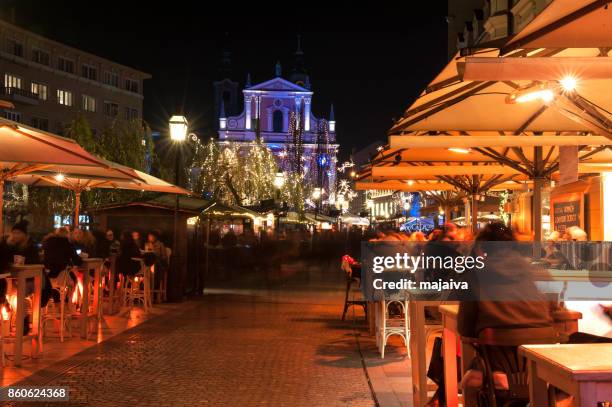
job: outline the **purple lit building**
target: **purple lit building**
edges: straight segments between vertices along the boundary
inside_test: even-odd
[[[298,41],[298,48],[295,54],[295,67],[285,80],[282,74],[280,63],[276,63],[275,78],[253,85],[248,75],[241,99],[238,95],[238,84],[230,79],[224,79],[214,83],[215,99],[215,111],[218,122],[218,137],[219,143],[231,142],[243,145],[246,150],[258,137],[274,152],[282,171],[291,172],[292,165],[288,162],[291,151],[295,151],[294,134],[291,130],[292,126],[301,128],[301,144],[303,151],[301,158],[306,190],[311,191],[315,186],[324,188],[323,202],[334,196],[335,186],[338,144],[336,144],[336,124],[332,105],[328,118],[316,118],[311,109],[313,98],[309,77],[303,66],[303,55]],[[237,108],[240,104],[240,100],[244,103],[240,113]]]

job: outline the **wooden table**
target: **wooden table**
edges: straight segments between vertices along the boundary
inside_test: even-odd
[[[443,346],[444,370],[444,376],[446,403],[448,407],[457,406],[459,401],[458,396],[457,365],[457,341],[459,337],[457,327],[457,317],[459,309],[459,305],[440,305],[439,309],[442,315],[443,336],[442,334]]]
[[[31,265],[12,265],[8,268],[12,279],[17,280],[17,293],[16,310],[14,310],[16,317],[16,327],[14,351],[15,352],[14,363],[15,366],[21,366],[23,351],[23,343],[24,321],[26,310],[25,302],[26,298],[26,283],[28,279],[34,279],[34,292],[32,296],[32,329],[29,334],[32,341],[32,357],[37,356],[39,349],[38,335],[40,327],[42,280],[42,275],[44,266],[41,264],[35,264]]]
[[[519,348],[519,353],[528,359],[528,368],[530,380],[529,389],[531,404],[535,407],[548,407],[548,396],[547,383],[575,397],[573,406],[594,407],[601,401],[612,401],[612,344],[562,344],[560,345],[524,345]]]
[[[422,406],[427,402],[428,396],[428,389],[426,371],[427,373],[427,346],[426,342],[427,330],[425,314],[425,307],[437,307],[444,303],[440,301],[423,301],[409,300],[410,327],[410,344],[413,392],[413,406]]]
[[[88,323],[91,316],[98,318],[100,318],[101,294],[101,273],[104,260],[100,258],[85,258],[79,268],[83,273],[83,294],[81,312],[81,337],[86,340],[88,336]],[[94,270],[94,288],[93,311],[92,315],[89,312],[89,296],[90,270]]]

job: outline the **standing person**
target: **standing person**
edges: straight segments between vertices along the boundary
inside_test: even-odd
[[[133,259],[142,257],[140,250],[133,238],[133,233],[128,231],[124,231],[121,236],[120,245],[120,252],[117,261],[117,267],[119,272],[127,276],[134,276],[140,269],[140,262]]]

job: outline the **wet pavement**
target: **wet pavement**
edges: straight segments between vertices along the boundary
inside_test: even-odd
[[[208,290],[205,296],[186,302],[183,307],[152,319],[90,348],[70,358],[43,369],[15,385],[64,386],[70,387],[70,405],[139,406],[375,406],[376,402],[371,389],[360,344],[366,331],[365,323],[340,322],[343,297],[342,276],[333,263],[327,266],[309,266],[302,264],[282,268],[260,280],[253,276],[244,276],[243,280],[266,281],[265,284],[219,284],[217,288]]]

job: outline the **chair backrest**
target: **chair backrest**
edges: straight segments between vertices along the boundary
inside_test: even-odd
[[[497,403],[491,372],[496,371],[502,371],[507,375],[509,390],[502,395],[504,400],[529,400],[529,385],[526,359],[518,354],[518,346],[526,344],[539,344],[556,343],[560,342],[560,337],[552,326],[543,327],[502,329],[492,328],[486,328],[479,333],[478,339],[474,340],[478,353],[485,363],[488,377],[485,391],[492,405],[506,405]]]

